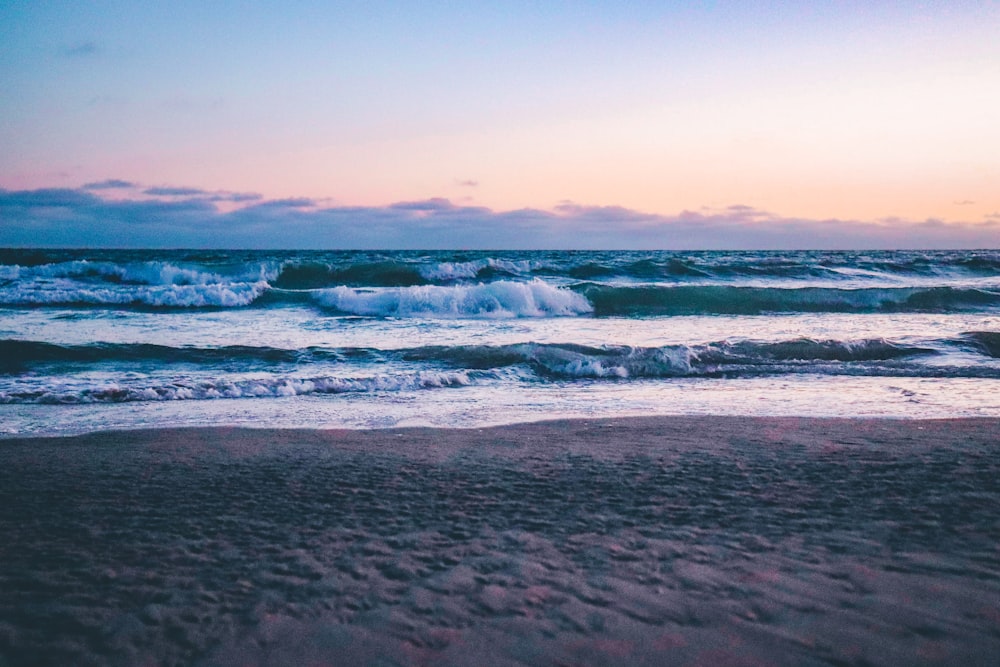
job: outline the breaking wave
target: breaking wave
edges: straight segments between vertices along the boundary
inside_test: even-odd
[[[555,287],[539,280],[527,282],[501,281],[475,285],[406,287],[402,288],[360,289],[343,286],[315,292],[315,299],[322,305],[341,313],[382,317],[427,317],[482,318],[574,316],[588,314],[593,310],[589,302],[581,295],[569,290]]]
[[[408,374],[352,378],[332,377],[295,378],[270,377],[257,379],[182,381],[154,384],[120,381],[90,386],[69,382],[50,388],[35,388],[19,390],[0,391],[0,404],[40,403],[45,404],[106,403],[159,401],[289,397],[316,394],[328,394],[394,392],[465,386],[476,380],[467,373],[455,372],[422,371]]]

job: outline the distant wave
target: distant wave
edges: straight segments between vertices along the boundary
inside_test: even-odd
[[[0,287],[0,305],[66,305],[141,306],[167,308],[215,307],[220,308],[242,307],[250,305],[270,287],[265,280],[253,283],[197,284],[146,286],[95,286],[62,282]]]
[[[588,283],[576,285],[573,289],[587,297],[597,316],[648,316],[734,314],[747,315],[781,312],[939,312],[973,310],[985,307],[994,308],[1000,306],[1000,291],[982,289],[943,287],[919,288],[915,287],[842,289],[818,287],[756,287],[711,285],[703,286],[611,286]]]
[[[967,312],[1000,308],[1000,252],[839,252],[744,253],[540,252],[332,252],[48,251],[0,249],[0,307],[78,306],[157,309],[316,306],[344,314],[374,317],[520,317],[581,316],[654,317],[678,315],[734,315],[807,312]]]
[[[216,266],[214,271],[206,267],[180,265],[163,261],[153,261],[120,263],[105,261],[75,260],[39,265],[0,265],[0,280],[12,281],[19,280],[68,278],[101,283],[159,286],[224,285],[238,283],[248,283],[274,280],[279,274],[273,263],[262,262],[249,264],[239,263],[226,267],[226,272]]]

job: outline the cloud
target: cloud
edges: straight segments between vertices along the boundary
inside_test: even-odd
[[[258,193],[242,193],[221,192],[212,194],[211,199],[218,201],[227,201],[237,203],[256,201],[263,199],[262,195]]]
[[[976,202],[972,200],[969,200],[965,199],[967,200],[954,201],[953,204],[956,205],[961,206],[965,206],[974,205]]]
[[[137,184],[128,181],[117,179],[108,179],[103,181],[88,183],[82,186],[82,189],[87,190],[123,189],[128,189],[138,187]]]
[[[73,58],[86,58],[93,57],[100,54],[102,50],[94,41],[84,41],[63,49],[61,53],[64,57]]]
[[[255,193],[237,193],[226,191],[210,191],[198,188],[169,186],[158,186],[144,189],[142,193],[149,196],[178,198],[182,197],[203,199],[207,201],[243,203],[257,201],[263,199],[262,195]]]
[[[389,209],[404,211],[411,211],[423,213],[441,212],[452,210],[457,207],[449,200],[444,198],[432,198],[426,200],[402,202],[398,202],[390,205]]]
[[[468,179],[466,180],[456,179],[455,184],[461,187],[475,188],[479,186],[479,182],[476,180]]]
[[[203,195],[210,194],[206,191],[198,188],[178,187],[151,187],[143,191],[144,194],[154,196],[188,196]]]
[[[316,206],[315,200],[308,198],[287,198],[283,199],[271,200],[254,205],[252,209],[272,209],[276,210],[287,209],[295,209],[312,208]],[[238,201],[231,199],[229,201]]]
[[[809,249],[1000,248],[1000,215],[988,222],[945,223],[939,220],[816,220],[784,217],[742,205],[661,215],[614,206],[586,206],[565,201],[551,210],[529,209],[497,211],[481,207],[462,206],[443,198],[401,202],[379,207],[337,206],[309,198],[263,200],[259,195],[207,191],[196,188],[147,188],[167,195],[154,199],[140,193],[134,198],[106,199],[101,194],[133,183],[111,180],[74,189],[0,190],[0,247],[67,247],[401,249],[474,248],[495,249]],[[248,205],[218,207],[224,201]]]

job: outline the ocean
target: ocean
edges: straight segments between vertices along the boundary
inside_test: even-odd
[[[1000,415],[1000,251],[785,252],[215,251],[0,249],[0,433],[5,436],[66,434],[111,429],[207,425],[343,428],[387,428],[413,426],[475,427],[567,417],[697,414],[923,418]]]

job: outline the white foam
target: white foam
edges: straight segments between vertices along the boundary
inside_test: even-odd
[[[574,316],[591,313],[593,309],[585,297],[569,290],[557,288],[538,280],[527,282],[502,281],[466,286],[422,286],[391,288],[361,289],[343,286],[314,292],[316,299],[323,305],[351,314],[384,317],[483,318]]]

